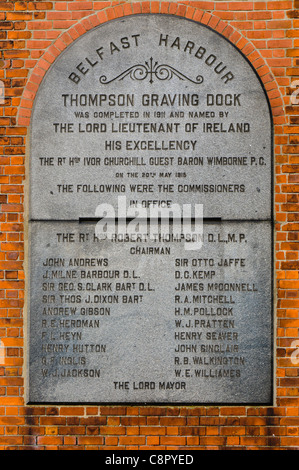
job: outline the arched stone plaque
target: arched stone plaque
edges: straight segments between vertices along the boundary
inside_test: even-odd
[[[68,47],[57,59],[47,73],[37,93],[32,114],[30,145],[30,224],[28,308],[28,403],[252,403],[272,403],[272,121],[266,94],[256,72],[242,54],[227,40],[207,27],[182,18],[165,15],[139,15],[111,21],[91,30]],[[143,209],[203,205],[204,222],[201,244],[192,246],[184,234],[149,236],[149,232],[110,237],[97,238],[97,206],[119,208],[120,197],[125,198],[126,207],[132,210],[140,204]]]

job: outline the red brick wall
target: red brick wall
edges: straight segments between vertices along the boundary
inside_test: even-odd
[[[293,95],[299,75],[299,0],[270,1],[216,1],[130,2],[61,0],[53,1],[24,1],[0,0],[0,79],[5,85],[5,102],[0,107],[0,231],[0,395],[0,449],[184,449],[278,449],[299,448],[299,386],[298,366],[290,359],[295,347],[293,342],[298,339],[299,317],[299,278],[298,274],[299,222],[298,204],[299,200],[299,96]],[[183,16],[207,24],[233,42],[253,64],[261,78],[269,97],[274,118],[276,244],[275,248],[276,288],[274,356],[274,406],[81,406],[26,406],[24,399],[24,359],[25,335],[23,310],[26,281],[24,273],[24,196],[26,139],[34,97],[45,72],[58,55],[76,38],[98,24],[125,15],[150,12]]]

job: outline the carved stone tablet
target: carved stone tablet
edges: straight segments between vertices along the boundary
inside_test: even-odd
[[[271,291],[271,227],[271,223],[231,222],[205,225],[202,250],[186,250],[186,242],[183,237],[150,240],[144,235],[118,236],[114,241],[97,240],[93,224],[38,222],[31,224],[31,248],[30,309],[29,402],[79,402],[216,403],[271,403],[271,348],[272,342]]]
[[[267,99],[258,76],[244,56],[227,40],[203,25],[166,15],[142,15],[112,21],[91,30],[68,47],[57,59],[47,73],[36,96],[32,117],[30,145],[30,226],[28,306],[28,375],[27,400],[31,403],[224,403],[271,404],[272,394],[272,230],[271,214],[272,122]],[[120,229],[140,204],[142,209],[203,206],[204,226],[196,242],[183,231],[172,233],[181,216],[174,217],[169,233],[156,232],[140,231],[142,223],[128,235],[115,230],[110,238],[106,229],[97,238],[99,225],[112,220],[109,208],[114,207]],[[120,202],[132,212],[118,213]],[[99,206],[105,222],[89,220],[100,215]],[[150,222],[147,213],[142,221]]]
[[[203,25],[181,18],[164,15],[142,15],[112,21],[91,30],[68,47],[53,64],[43,80],[34,103],[31,132],[31,157],[30,180],[31,202],[30,215],[32,219],[77,220],[81,217],[94,217],[97,204],[107,202],[115,204],[119,195],[126,195],[128,206],[140,202],[145,206],[176,203],[203,203],[205,217],[220,217],[224,219],[268,219],[271,215],[271,155],[272,150],[271,119],[267,99],[258,76],[244,56],[227,40]]]

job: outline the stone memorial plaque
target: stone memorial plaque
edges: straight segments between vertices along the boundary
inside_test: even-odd
[[[148,239],[147,234],[118,235],[112,240],[99,240],[95,235],[95,225],[67,222],[35,222],[31,224],[30,341],[29,402],[168,403],[267,403],[271,401],[272,334],[271,299],[272,293],[271,278],[271,222],[230,222],[205,224],[202,249],[187,251],[185,238],[166,236]]]
[[[54,62],[41,83],[34,103],[30,132],[29,215],[28,364],[27,403],[187,403],[271,404],[272,395],[272,120],[266,95],[258,76],[244,56],[228,41],[207,27],[185,19],[166,15],[143,15],[114,20],[93,29],[70,45]],[[175,232],[176,223],[183,221],[184,209],[196,225],[203,215],[204,223],[196,241],[183,230]],[[149,232],[150,210],[166,209],[154,232]],[[174,206],[183,212],[173,211],[168,233],[161,230]],[[143,219],[126,233],[130,219],[143,214]],[[114,215],[119,219],[112,232],[108,230]]]
[[[207,27],[185,19],[164,15],[142,15],[115,20],[91,30],[72,44],[59,56],[45,76],[36,97],[32,116],[30,186],[31,195],[30,218],[37,220],[75,220],[86,217],[94,217],[97,204],[108,202],[116,205],[118,196],[125,195],[130,206],[140,202],[145,207],[183,203],[204,204],[204,217],[217,217],[225,219],[267,219],[271,217],[271,185],[272,125],[267,99],[258,76],[244,56],[228,41]]]

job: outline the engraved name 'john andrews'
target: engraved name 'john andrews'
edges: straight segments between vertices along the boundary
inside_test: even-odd
[[[214,54],[209,51],[204,47],[190,40],[182,39],[178,36],[174,38],[166,34],[160,34],[159,38],[153,38],[151,44],[148,44],[148,37],[144,38],[146,42],[146,46],[152,49],[156,46],[160,47],[164,47],[169,50],[182,52],[198,60],[202,69],[209,68],[221,78],[225,84],[234,79],[234,74],[229,70],[227,65]],[[122,37],[98,47],[88,56],[85,55],[68,77],[73,83],[78,84],[89,72],[100,64],[104,59],[111,60],[111,56],[130,51],[131,56],[133,51],[143,43],[143,38],[140,34],[132,34],[134,35]],[[165,69],[164,70],[163,77],[168,75]],[[176,69],[172,68],[173,75]],[[202,83],[196,81],[196,76],[194,83]],[[131,67],[137,66],[134,63]]]

